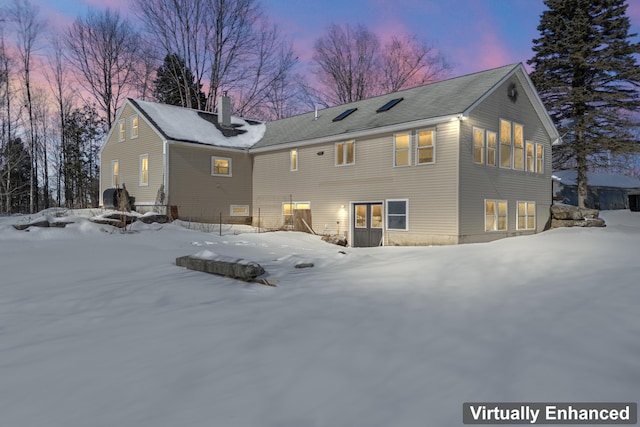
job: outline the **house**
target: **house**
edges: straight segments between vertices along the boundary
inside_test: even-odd
[[[250,150],[253,156],[253,216],[255,225],[259,210],[261,227],[274,228],[291,222],[292,213],[298,209],[311,212],[312,227],[317,233],[345,234],[352,246],[407,245],[434,245],[489,241],[504,237],[541,232],[548,222],[551,202],[551,145],[559,136],[522,64],[515,64],[268,123],[265,135]]]
[[[232,219],[235,208],[255,225],[272,230],[291,226],[302,212],[305,226],[319,233],[345,235],[352,246],[405,245],[432,245],[480,242],[543,231],[548,221],[551,202],[551,144],[559,137],[522,64],[515,64],[263,124],[234,117],[232,126],[220,124],[217,115],[127,99],[102,151],[102,171],[101,191],[124,182],[139,206],[175,205],[180,217],[213,222],[226,212],[225,221]],[[166,200],[155,197],[162,187]]]
[[[231,116],[229,98],[222,96],[219,107],[220,115],[185,108],[132,99],[127,99],[121,108],[101,150],[101,171],[100,184],[101,206],[105,206],[104,193],[111,188],[125,186],[129,194],[135,198],[136,210],[143,212],[152,210],[163,212],[166,206],[173,206],[173,216],[195,221],[235,223],[251,223],[252,185],[251,175],[252,159],[248,149],[261,138],[265,130],[265,124]]]
[[[587,172],[587,198],[586,203],[587,207],[595,209],[604,210],[629,209],[629,194],[634,194],[640,190],[640,180],[619,174]],[[578,202],[577,191],[577,172],[572,170],[554,172],[552,177],[553,181],[553,191],[554,199],[563,203],[577,206]]]

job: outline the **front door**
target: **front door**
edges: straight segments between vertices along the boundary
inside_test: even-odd
[[[370,247],[381,246],[383,234],[383,203],[358,203],[353,205],[353,241],[352,243],[353,247]]]

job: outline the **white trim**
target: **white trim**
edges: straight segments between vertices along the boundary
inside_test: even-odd
[[[249,216],[250,208],[249,210],[249,205],[236,205],[232,204],[231,206],[230,204],[230,216]],[[237,213],[233,211],[237,209],[244,209],[244,213]]]
[[[226,177],[232,177],[232,159],[227,157],[215,156],[211,156],[211,175],[213,176]],[[227,160],[228,162],[228,174],[216,173],[214,171],[215,160]]]
[[[290,153],[290,159],[289,157],[290,163],[290,171],[295,172],[293,171],[298,171],[299,157],[299,152],[297,148],[292,148],[289,153]],[[294,165],[294,152],[295,154],[295,168]]]
[[[487,153],[487,138],[486,129],[476,126],[472,126],[472,160],[473,164],[482,165],[486,165]],[[475,156],[476,148],[475,141],[475,137],[476,131],[481,131],[482,135],[481,156],[482,158],[480,162],[476,162]]]
[[[145,186],[143,187],[149,186],[149,154],[147,153],[139,156],[139,186]],[[146,182],[143,181],[143,159],[146,159]]]
[[[384,204],[385,212],[385,229],[395,231],[409,231],[409,199],[386,199]],[[389,228],[388,220],[390,215],[388,206],[389,202],[405,202],[405,215],[404,213],[405,221],[405,229],[393,228]],[[401,216],[396,214],[392,214],[395,216]]]
[[[120,185],[119,178],[120,174],[119,173],[119,160],[117,159],[112,159],[111,162],[111,187],[117,187]],[[118,164],[118,175],[114,174],[114,165]],[[114,178],[115,178],[116,175],[118,178],[118,182],[115,182]]]
[[[116,123],[118,135],[118,142],[124,142],[126,138],[126,131],[125,120],[123,119],[119,119]]]
[[[518,200],[516,203],[516,230],[523,231],[529,231],[537,229],[537,206],[535,201],[526,201]],[[526,211],[524,218],[525,218],[525,228],[519,228],[519,217],[520,219],[519,210],[519,203],[526,203],[525,209]],[[528,215],[528,208],[529,204],[533,204],[534,208],[534,212],[533,216],[534,220],[534,224],[533,228],[528,228],[528,219],[531,215]]]
[[[431,165],[436,163],[436,159],[437,131],[435,127],[429,127],[431,128],[418,129],[415,133],[415,166],[427,165]],[[432,131],[432,145],[430,146],[420,147],[419,144],[420,132],[424,132],[427,131]],[[422,149],[428,148],[431,147],[432,151],[432,162],[419,163],[419,151],[422,147]]]
[[[318,144],[325,143],[334,143],[344,139],[346,134],[351,139],[356,140],[360,138],[387,133],[400,133],[407,132],[408,129],[431,127],[440,124],[449,122],[453,120],[458,120],[462,114],[458,113],[450,115],[418,120],[387,126],[356,131],[323,137],[315,138],[304,141],[294,141],[278,144],[273,144],[265,147],[251,148],[248,150],[252,153],[257,153]]]
[[[130,122],[130,139],[136,139],[139,137],[140,119],[138,114],[134,114],[130,116],[129,124]],[[137,119],[137,125],[134,127],[133,123],[135,119],[136,121]],[[135,136],[134,134],[134,128],[136,132]]]
[[[399,168],[408,167],[412,166],[412,149],[413,131],[406,131],[404,132],[398,132],[393,134],[393,168]],[[396,148],[396,139],[398,135],[409,135],[409,144],[406,150],[408,154],[407,164],[399,165],[396,164],[396,152],[398,151]],[[403,148],[402,151],[406,151]]]
[[[355,139],[351,139],[343,141],[337,142],[334,145],[334,166],[338,167],[351,166],[355,165],[356,153],[356,143]],[[348,155],[347,154],[347,147],[348,143],[352,143],[353,151],[353,161],[350,163],[347,162]],[[343,146],[343,157],[342,159],[343,163],[339,164],[338,161],[338,148],[339,144]]]
[[[509,208],[509,204],[507,200],[499,199],[484,199],[483,213],[484,217],[484,233],[508,232],[509,226],[509,213],[508,215]],[[495,203],[495,219],[494,221],[495,229],[487,230],[487,201],[491,201]],[[504,229],[499,229],[499,223],[498,219],[500,218],[499,211],[499,202],[506,202],[506,212],[505,217],[506,221]]]

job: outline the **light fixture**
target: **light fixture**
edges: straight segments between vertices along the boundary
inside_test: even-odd
[[[317,152],[318,157],[319,156],[323,156],[324,155],[324,151],[321,151]]]

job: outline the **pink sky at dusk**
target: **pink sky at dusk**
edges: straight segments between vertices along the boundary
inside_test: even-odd
[[[526,63],[532,56],[533,39],[539,37],[537,29],[541,13],[545,8],[542,0],[353,0],[346,1],[329,0],[261,0],[261,4],[267,17],[279,26],[283,34],[292,40],[296,51],[303,65],[311,59],[314,41],[333,23],[354,25],[363,24],[385,40],[394,35],[414,34],[431,44],[441,52],[452,66],[451,76],[457,76],[518,62]],[[88,7],[100,8],[109,7],[119,10],[133,22],[136,17],[130,12],[131,2],[127,0],[32,0],[55,29],[64,29],[78,16],[86,13]],[[640,1],[630,0],[627,12],[632,24],[631,33],[640,33]]]

